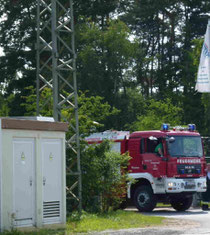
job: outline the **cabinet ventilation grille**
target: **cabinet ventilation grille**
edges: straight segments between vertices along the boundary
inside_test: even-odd
[[[49,202],[43,202],[43,217],[46,218],[50,218],[59,217],[60,215],[60,202],[58,201],[51,201]]]

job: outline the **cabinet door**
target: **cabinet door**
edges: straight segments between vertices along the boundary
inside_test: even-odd
[[[34,178],[34,139],[30,139],[15,138],[13,141],[13,171],[14,169],[13,178],[14,183],[13,188],[13,198],[14,218],[15,226],[22,226],[26,225],[30,226],[34,224],[34,206],[35,202],[34,195],[35,191],[34,189],[35,185]]]
[[[59,139],[44,139],[42,143],[42,157],[43,165],[42,163],[43,169],[42,167],[43,173],[43,222],[46,223],[50,223],[61,222],[61,207],[62,185],[62,141]]]

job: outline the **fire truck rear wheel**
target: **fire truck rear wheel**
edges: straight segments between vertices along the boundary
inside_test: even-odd
[[[155,208],[157,201],[155,195],[154,195],[152,190],[150,186],[140,186],[135,190],[134,197],[134,201],[135,205],[140,212],[150,212]]]
[[[171,200],[171,204],[174,209],[178,211],[184,211],[189,209],[192,204],[193,199],[194,198],[190,196],[190,197],[183,198],[178,200],[177,199],[173,199]]]

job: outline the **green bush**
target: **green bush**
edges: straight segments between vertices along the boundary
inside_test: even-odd
[[[127,186],[126,182],[128,179],[127,168],[129,161],[130,157],[126,154],[122,155],[119,153],[111,151],[111,144],[109,141],[105,141],[100,144],[96,145],[90,145],[82,151],[81,163],[82,173],[82,187],[83,209],[90,212],[106,212],[112,209],[118,208],[125,198],[126,194]]]

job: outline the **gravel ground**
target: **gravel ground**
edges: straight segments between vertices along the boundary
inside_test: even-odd
[[[118,230],[109,230],[101,232],[93,233],[91,234],[98,235],[96,234],[103,235],[128,235],[126,234],[131,235],[129,234],[136,235],[138,234],[143,235],[210,235],[210,221],[209,217],[210,213],[206,214],[206,215],[201,212],[203,211],[197,210],[192,210],[185,214],[181,215],[181,217],[177,219],[171,218],[170,211],[168,212],[170,216],[165,216],[166,218],[164,221],[164,225],[162,226],[153,227],[139,228],[126,229]],[[205,220],[209,221],[209,225],[208,228],[204,222],[203,224],[204,219],[200,215],[205,216]],[[189,216],[190,214],[190,220],[189,218],[188,220]],[[173,210],[171,213],[173,214]]]
[[[198,235],[200,234],[204,235],[205,233],[198,233],[198,228],[199,230],[200,224],[194,221],[186,220],[166,219],[164,222],[164,226],[140,228],[125,229],[119,230],[109,230],[101,232],[95,233],[92,234],[117,235],[124,235],[131,234],[136,235],[134,234],[149,235],[174,235],[189,234],[187,233],[183,233],[183,229],[189,231],[195,230],[194,233],[188,233],[191,234]],[[206,233],[206,234],[210,235],[210,233]]]

